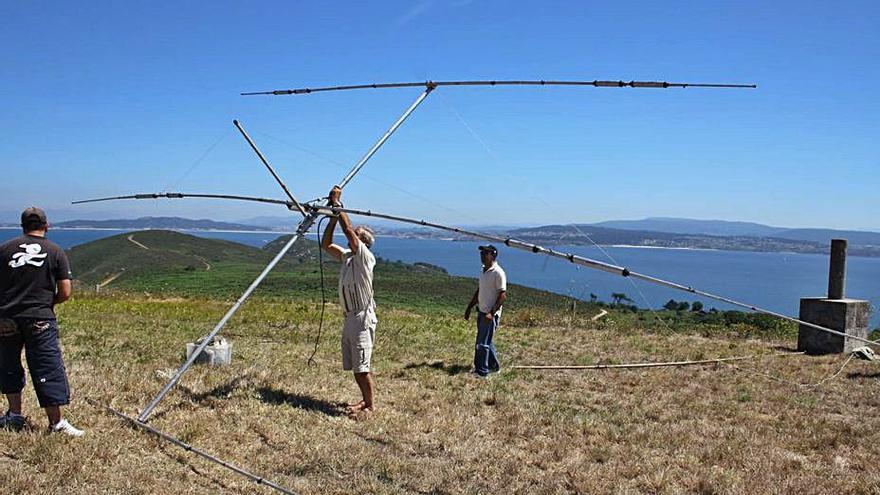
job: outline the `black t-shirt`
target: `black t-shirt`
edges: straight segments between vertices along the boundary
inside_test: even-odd
[[[69,263],[63,250],[55,244],[42,237],[23,235],[0,245],[0,316],[8,318],[42,318],[51,319],[55,318],[53,310],[57,281],[71,278]]]

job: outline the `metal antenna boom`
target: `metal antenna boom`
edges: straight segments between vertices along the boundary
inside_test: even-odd
[[[120,418],[129,422],[134,426],[142,429],[185,450],[246,477],[259,485],[264,485],[275,490],[288,495],[297,495],[296,493],[260,476],[251,473],[237,466],[216,457],[169,434],[148,425],[134,418],[128,416],[110,406],[106,406],[109,411]]]
[[[178,370],[159,393],[141,413],[138,417],[139,422],[146,423],[153,410],[170,391],[213,339],[270,272],[290,249],[302,233],[308,230],[316,214],[312,214],[304,219],[297,232],[284,246],[234,304],[210,333],[206,336],[184,364]]]
[[[304,216],[298,227],[295,235],[291,238],[229,310],[211,332],[194,351],[191,356],[178,370],[172,378],[161,391],[141,413],[138,417],[138,422],[145,423],[154,409],[170,391],[210,342],[226,324],[297,240],[308,231],[320,214],[315,208],[307,213],[288,191],[288,195]],[[400,126],[434,88],[429,86],[419,97],[389,129],[371,149],[343,179],[339,184],[341,188],[345,187],[376,152]],[[274,172],[236,120],[236,125],[269,169]],[[142,199],[159,197],[159,195],[145,194],[147,195],[135,195],[133,199]],[[236,197],[235,199],[268,202],[261,198]],[[183,197],[176,194],[172,197]],[[276,174],[276,179],[280,182]]]
[[[92,199],[74,201],[70,204],[80,204],[109,201],[128,199],[155,199],[166,198],[171,199],[194,198],[224,199],[255,202],[284,205],[289,209],[294,209],[294,205],[291,201],[268,198],[254,197],[236,195],[214,194],[180,193],[182,192],[166,192],[164,193],[151,193]]]
[[[307,216],[305,210],[289,191],[287,187],[272,167],[241,125],[238,120],[233,120],[233,123],[243,136],[256,154],[272,175],[296,208],[298,209],[303,216]]]
[[[359,171],[364,165],[400,126],[415,110],[434,89],[435,85],[428,85],[424,92],[419,96],[401,116],[376,143],[342,180],[338,186],[343,189],[347,184]]]
[[[580,86],[618,88],[626,87],[635,88],[657,88],[661,89],[670,88],[757,88],[756,84],[727,84],[705,83],[675,83],[660,81],[644,81],[600,80],[587,81],[573,80],[471,80],[469,81],[435,81],[367,84],[334,86],[253,92],[245,92],[240,94],[244,96],[261,95],[299,95],[319,92],[367,89],[383,89],[417,87],[435,88],[442,86]]]

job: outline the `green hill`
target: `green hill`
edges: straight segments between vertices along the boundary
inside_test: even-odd
[[[101,283],[112,277],[118,277],[113,281],[118,284],[140,277],[151,276],[157,273],[173,273],[181,271],[210,271],[220,264],[251,264],[268,262],[270,255],[258,249],[227,241],[206,239],[176,232],[159,230],[122,234],[73,247],[68,253],[76,279],[89,285]]]
[[[73,271],[78,280],[89,287],[101,284],[103,289],[175,295],[231,298],[241,294],[290,237],[282,236],[260,249],[222,240],[207,239],[170,231],[143,231],[110,237],[72,248],[69,253]],[[476,287],[476,279],[448,275],[442,269],[421,263],[412,264],[385,261],[379,258],[375,271],[375,285],[377,302],[412,308],[441,307],[458,311],[463,309]],[[317,300],[321,299],[321,275],[317,242],[301,238],[258,289],[257,294],[265,297],[302,298]],[[572,299],[548,292],[516,285],[509,287],[510,306],[552,309],[569,307]],[[323,273],[325,298],[332,302],[336,300],[338,262],[325,256]]]

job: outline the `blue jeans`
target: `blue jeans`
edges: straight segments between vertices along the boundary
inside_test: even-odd
[[[486,320],[486,314],[478,311],[477,318],[477,334],[475,347],[474,368],[476,373],[482,376],[486,376],[490,372],[499,371],[500,365],[495,347],[493,341],[494,334],[499,322],[499,316],[496,314],[492,320]]]
[[[26,359],[40,407],[61,406],[69,404],[70,396],[69,386],[58,340],[58,329],[55,319],[17,318],[13,320],[5,319],[0,322],[3,326],[0,338],[0,393],[8,394],[21,393],[25,384],[25,373],[21,363],[21,352],[24,347]]]

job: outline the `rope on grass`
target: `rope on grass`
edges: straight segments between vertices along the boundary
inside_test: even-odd
[[[794,353],[782,353],[759,355],[755,355],[735,357],[685,361],[637,363],[615,364],[579,365],[531,365],[513,366],[514,369],[551,370],[589,370],[612,369],[628,369],[683,366],[688,366],[710,364],[732,361],[738,361],[756,359],[766,357],[779,357],[799,355],[803,355],[804,351]]]
[[[800,388],[816,388],[835,378],[840,375],[855,355],[854,354],[850,354],[837,371],[828,375],[816,383],[801,383],[788,380],[772,375],[755,370],[744,368],[728,363],[722,363],[732,368],[745,373],[761,377],[774,381]]]

